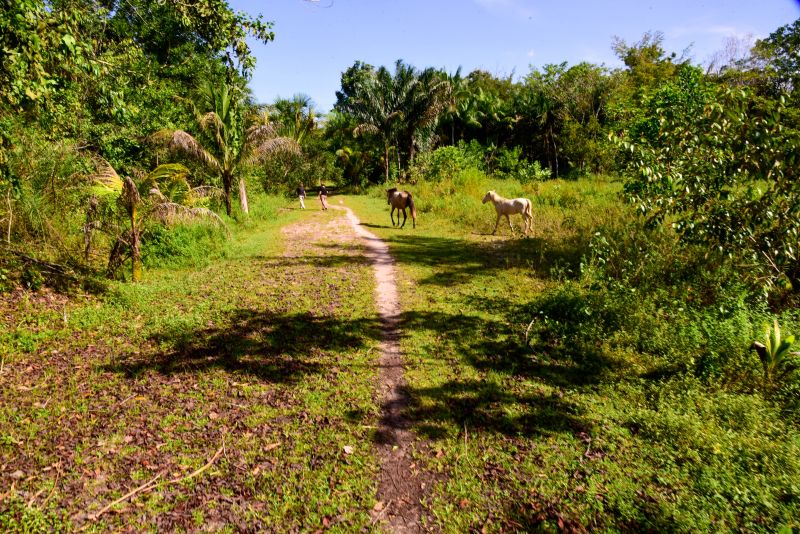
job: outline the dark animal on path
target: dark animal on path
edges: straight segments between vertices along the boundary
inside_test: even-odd
[[[393,226],[398,226],[402,229],[407,219],[406,209],[409,208],[412,219],[413,228],[416,228],[416,212],[415,207],[411,193],[407,191],[400,191],[395,188],[387,189],[387,204],[391,205],[390,217],[392,221]],[[396,225],[393,217],[394,209],[398,209],[398,219]],[[403,221],[401,225],[399,217],[401,210],[403,215]]]

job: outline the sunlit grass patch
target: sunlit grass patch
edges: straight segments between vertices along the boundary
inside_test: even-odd
[[[27,324],[42,324],[50,333],[28,346],[19,346],[5,364],[3,407],[0,411],[0,454],[17,478],[3,476],[0,490],[30,504],[29,512],[7,500],[0,508],[6,530],[23,531],[26,525],[60,525],[54,530],[134,528],[192,529],[199,522],[216,530],[254,528],[317,529],[327,523],[354,530],[369,524],[378,468],[371,452],[371,429],[378,415],[374,400],[376,347],[379,336],[372,296],[372,270],[355,248],[340,256],[336,247],[310,246],[309,241],[332,241],[332,236],[307,236],[297,247],[300,257],[288,259],[283,255],[289,243],[279,229],[287,224],[320,214],[270,210],[268,218],[244,226],[233,235],[224,252],[199,269],[147,270],[143,284],[114,284],[107,296],[67,304],[68,324],[46,322],[48,309],[17,308]],[[113,510],[93,519],[104,506],[160,475],[155,485],[116,505]],[[325,214],[323,224],[331,223],[339,214]],[[172,483],[199,470],[203,472],[185,481]],[[329,278],[334,287],[318,288]]]
[[[758,360],[746,350],[763,312],[737,296],[736,288],[704,287],[721,278],[713,273],[698,277],[691,264],[693,251],[676,247],[668,234],[647,234],[619,201],[620,183],[602,179],[533,183],[526,191],[520,184],[484,181],[470,186],[475,190],[506,187],[506,197],[527,193],[534,201],[534,230],[527,239],[498,230],[498,237],[486,236],[495,223],[493,210],[452,182],[408,186],[422,206],[431,190],[441,195],[429,211],[419,214],[417,230],[391,228],[382,192],[349,200],[366,227],[388,241],[399,268],[403,339],[411,402],[408,412],[418,436],[431,442],[432,454],[419,459],[432,470],[446,475],[436,487],[428,508],[445,531],[558,529],[727,531],[795,525],[800,505],[796,486],[798,431],[788,414],[756,391]]]

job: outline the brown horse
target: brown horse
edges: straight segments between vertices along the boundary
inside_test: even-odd
[[[391,205],[390,217],[392,221],[393,226],[398,226],[402,229],[407,219],[406,208],[410,209],[412,220],[413,228],[416,228],[416,212],[415,207],[411,193],[407,191],[400,191],[396,188],[387,189],[387,204]],[[394,209],[398,209],[398,219],[396,225],[393,217]],[[403,215],[403,221],[401,225],[399,217],[401,210]]]

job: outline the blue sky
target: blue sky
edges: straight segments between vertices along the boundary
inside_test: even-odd
[[[571,65],[584,61],[615,67],[621,66],[611,50],[612,36],[618,36],[630,44],[637,42],[647,30],[663,32],[665,49],[681,54],[688,46],[694,63],[704,64],[714,52],[721,50],[729,37],[766,37],[777,28],[800,18],[800,0],[625,0],[604,2],[585,0],[331,0],[229,0],[233,9],[261,15],[274,23],[275,41],[266,45],[252,44],[258,63],[250,85],[259,102],[266,103],[301,92],[311,96],[319,110],[326,112],[332,108],[342,72],[359,59],[375,66],[392,64],[399,58],[419,68],[431,66],[453,72],[461,65],[464,75],[477,68],[499,75],[525,75],[533,67],[566,61]]]

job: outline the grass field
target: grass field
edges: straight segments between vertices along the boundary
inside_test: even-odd
[[[663,281],[678,280],[683,258],[666,237],[658,237],[658,271],[641,245],[635,266],[600,248],[606,235],[640,243],[618,198],[620,183],[600,179],[521,184],[469,177],[413,188],[419,209],[418,228],[392,229],[381,189],[364,196],[332,196],[355,210],[365,227],[387,241],[397,264],[412,428],[427,447],[417,447],[417,464],[437,474],[427,502],[434,531],[769,531],[798,527],[800,504],[800,431],[781,405],[726,375],[698,374],[694,359],[735,365],[739,377],[751,377],[759,362],[746,350],[760,316],[751,308],[726,301],[686,311],[686,285],[657,290],[648,285],[648,267]],[[376,353],[380,335],[374,307],[372,273],[338,212],[282,209],[282,199],[262,199],[249,224],[236,226],[232,238],[214,254],[196,255],[197,268],[148,269],[143,284],[114,283],[103,297],[22,291],[1,295],[0,528],[5,531],[213,530],[342,531],[377,530],[369,512],[375,507],[378,466],[372,446],[380,410],[376,395]],[[534,197],[534,231],[525,239],[502,225],[493,237],[494,212],[479,201],[488,187],[505,195]],[[781,317],[788,331],[798,325],[796,316]]]
[[[628,331],[639,323],[619,319],[609,300],[595,299],[580,265],[593,253],[589,243],[597,226],[624,217],[617,183],[594,180],[582,182],[549,182],[525,188],[501,183],[460,184],[462,209],[429,201],[431,185],[422,185],[417,192],[420,215],[417,228],[392,229],[381,192],[348,200],[367,226],[388,242],[398,263],[403,311],[403,348],[407,357],[414,430],[439,453],[425,460],[430,469],[447,475],[435,490],[430,506],[444,531],[557,529],[681,531],[773,530],[783,525],[799,527],[800,432],[777,406],[752,393],[729,391],[689,373],[668,370],[669,358],[643,349],[642,337],[659,333]],[[534,197],[534,229],[530,237],[512,236],[506,226],[490,237],[494,221],[492,205],[480,206],[481,186],[496,188],[508,197],[524,194]],[[654,327],[669,328],[670,319],[654,306],[651,296],[634,295],[624,303],[628,316],[649,316]],[[530,347],[526,346],[525,332],[534,317]]]
[[[2,300],[4,356],[0,416],[0,530],[9,531],[117,530],[124,527],[138,531],[206,530],[235,532],[243,529],[312,530],[331,526],[350,531],[369,526],[376,485],[370,437],[379,412],[373,399],[375,374],[373,360],[378,336],[372,300],[372,272],[354,250],[339,250],[337,237],[304,233],[302,221],[315,216],[327,224],[336,217],[328,213],[273,210],[273,216],[234,236],[222,256],[199,270],[149,270],[144,284],[114,284],[107,296],[68,299],[50,292],[5,295]],[[94,518],[103,507],[151,480],[153,486]],[[288,243],[280,228],[300,222],[296,244]]]

